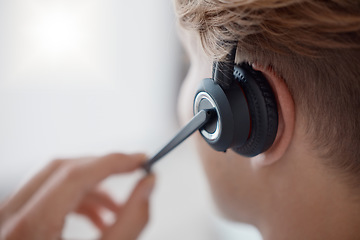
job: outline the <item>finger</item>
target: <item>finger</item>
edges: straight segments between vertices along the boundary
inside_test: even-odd
[[[76,212],[89,218],[89,219],[98,229],[102,231],[107,227],[106,224],[101,216],[101,210],[102,210],[100,206],[87,205],[83,205],[79,208],[78,208]]]
[[[75,212],[87,216],[101,231],[105,225],[104,221],[101,217],[101,213],[107,210],[109,210],[115,214],[121,211],[122,206],[115,203],[112,199],[107,193],[100,189],[95,189],[86,195],[79,205],[75,210]]]
[[[117,221],[104,233],[103,238],[105,240],[115,239],[130,240],[138,239],[137,238],[148,221],[149,215],[149,197],[151,193],[154,186],[155,180],[154,175],[148,175],[143,179],[139,182],[126,203],[123,208],[120,215],[117,216]]]
[[[28,201],[31,197],[44,182],[57,170],[69,161],[63,160],[54,160],[47,164],[47,166],[45,167],[22,186],[14,195],[10,196],[4,204],[3,209],[5,210],[5,214],[9,215],[15,212]]]
[[[113,212],[118,212],[121,207],[121,206],[114,201],[109,194],[104,191],[100,189],[94,189],[85,195],[77,207],[77,208],[81,208],[84,205],[98,205],[109,210]],[[74,210],[77,211],[77,209]]]
[[[132,171],[140,167],[145,160],[145,155],[138,155],[111,154],[106,156],[89,160],[75,161],[75,163],[62,168],[54,174],[30,200],[22,210],[21,214],[25,217],[45,222],[56,225],[63,222],[66,215],[68,213],[75,209],[80,202],[84,195],[98,183],[105,178],[116,173],[123,173]]]
[[[90,203],[102,205],[104,207],[113,212],[115,212],[119,211],[120,206],[113,200],[109,194],[104,191],[100,189],[96,189],[88,193],[84,199],[84,201],[88,201]]]
[[[81,186],[80,188],[88,187],[92,187],[99,182],[105,178],[113,174],[120,173],[124,173],[133,171],[140,167],[144,162],[146,160],[146,156],[143,154],[139,154],[127,155],[117,153],[119,154],[110,154],[103,157],[92,159],[88,161],[82,161],[78,164],[74,166],[70,166],[67,170],[64,171],[66,180],[68,180],[71,184],[74,182],[78,182]]]

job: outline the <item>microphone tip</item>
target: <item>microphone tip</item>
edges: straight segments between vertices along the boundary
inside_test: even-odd
[[[151,172],[151,163],[149,162],[147,162],[142,165],[142,169],[147,173],[145,174],[150,174]]]

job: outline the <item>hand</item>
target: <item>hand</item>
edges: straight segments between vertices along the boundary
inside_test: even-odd
[[[52,162],[30,180],[15,194],[0,206],[0,239],[60,239],[66,215],[71,212],[77,212],[86,216],[102,231],[102,239],[114,239],[125,240],[136,239],[148,221],[148,198],[153,188],[155,179],[153,175],[149,175],[140,180],[125,204],[121,205],[114,202],[108,194],[97,188],[98,183],[110,175],[129,172],[138,169],[145,160],[145,156],[141,154],[133,155],[112,154],[97,158],[86,158],[67,160],[56,160]],[[116,217],[115,223],[107,227],[99,213],[105,208],[113,212]]]

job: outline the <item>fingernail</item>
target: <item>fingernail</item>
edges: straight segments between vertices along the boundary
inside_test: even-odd
[[[145,181],[142,191],[142,196],[147,200],[150,196],[153,190],[155,183],[155,176],[153,175],[149,175],[145,178],[147,178]]]

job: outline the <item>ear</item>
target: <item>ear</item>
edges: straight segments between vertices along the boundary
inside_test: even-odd
[[[282,158],[289,146],[293,137],[294,130],[295,124],[295,106],[292,95],[291,95],[289,90],[283,79],[276,74],[271,67],[264,67],[253,63],[253,68],[258,71],[261,71],[271,86],[273,90],[277,103],[279,121],[278,122],[278,129],[277,134],[275,140],[273,144],[267,151],[250,159],[253,166],[258,168],[272,164],[276,162]]]

